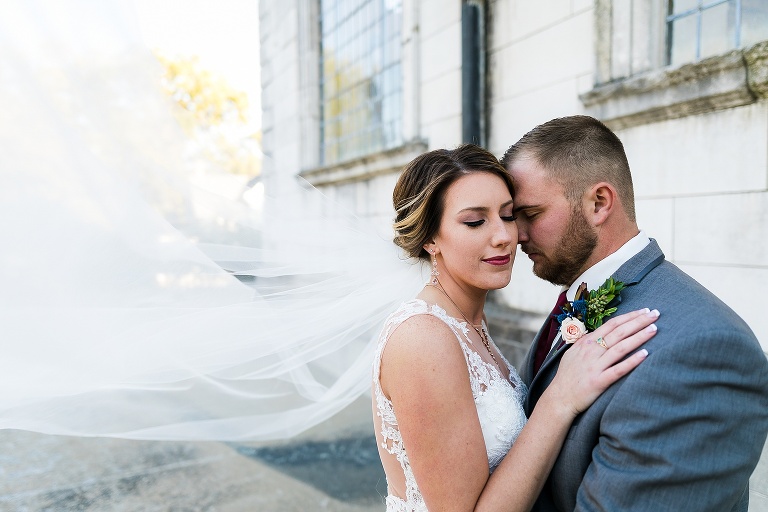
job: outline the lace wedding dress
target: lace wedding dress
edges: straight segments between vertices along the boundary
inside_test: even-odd
[[[437,305],[431,305],[420,299],[414,299],[403,304],[388,318],[379,338],[375,354],[373,373],[373,385],[376,414],[380,421],[377,427],[377,441],[382,449],[382,457],[389,456],[395,457],[401,466],[405,478],[406,492],[405,500],[388,492],[386,503],[386,512],[422,512],[427,510],[413,473],[406,450],[401,437],[392,403],[383,393],[380,384],[381,357],[388,339],[398,326],[412,316],[426,314],[437,317],[450,327],[463,351],[469,371],[470,382],[486,446],[490,472],[498,466],[517,438],[526,422],[523,406],[527,391],[516,371],[506,359],[501,357],[509,369],[509,380],[505,379],[497,368],[483,360],[473,347],[473,343],[468,336],[469,330],[466,323],[453,318]]]

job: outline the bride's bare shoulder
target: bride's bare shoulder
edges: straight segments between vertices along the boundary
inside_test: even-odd
[[[409,317],[403,321],[391,335],[382,354],[381,376],[382,388],[386,392],[387,384],[394,382],[400,383],[415,381],[411,383],[418,386],[426,386],[437,380],[444,386],[450,380],[456,379],[458,383],[468,382],[466,375],[461,375],[468,373],[465,359],[455,333],[445,321],[432,314],[427,312]]]

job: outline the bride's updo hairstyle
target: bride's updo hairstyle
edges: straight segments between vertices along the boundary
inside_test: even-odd
[[[393,240],[410,257],[429,260],[429,255],[422,246],[432,239],[438,231],[444,208],[444,196],[448,187],[462,176],[475,172],[485,172],[500,176],[513,196],[514,191],[512,178],[493,154],[474,144],[464,144],[452,150],[444,149],[435,150],[422,154],[406,165],[394,188],[393,195],[393,204],[396,214],[393,226],[396,234]]]

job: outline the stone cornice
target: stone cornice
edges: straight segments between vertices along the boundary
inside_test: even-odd
[[[764,41],[744,50],[744,58],[747,65],[748,73],[748,84],[751,91],[759,98],[768,98],[768,41]]]
[[[374,154],[333,165],[310,169],[301,172],[300,175],[310,183],[315,186],[335,185],[345,183],[363,181],[379,175],[392,173],[398,171],[414,158],[427,150],[427,144],[419,139],[404,144],[395,148]]]
[[[579,96],[590,115],[600,119],[613,129],[619,129],[749,104],[760,98],[768,97],[768,40],[750,47],[675,68],[666,68],[643,73],[629,78],[595,86],[592,90]]]

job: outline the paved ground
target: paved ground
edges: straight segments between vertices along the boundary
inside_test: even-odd
[[[298,512],[321,510],[344,512],[382,512],[386,486],[376,450],[368,400],[362,400],[327,423],[292,441],[264,444],[152,442],[48,436],[19,431],[0,431],[0,511],[220,511]]]

